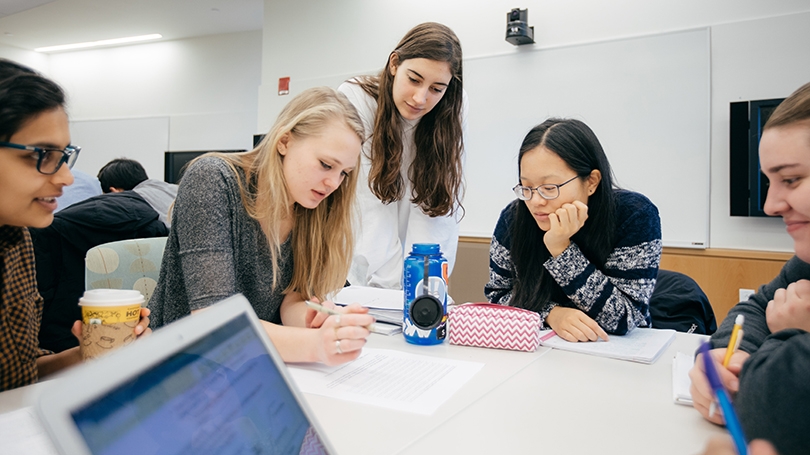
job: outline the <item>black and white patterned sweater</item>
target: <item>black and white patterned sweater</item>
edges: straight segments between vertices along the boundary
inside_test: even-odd
[[[556,281],[551,300],[543,306],[540,315],[544,322],[551,309],[558,305],[580,309],[593,319],[607,332],[613,334],[624,334],[636,327],[651,327],[649,300],[654,288],[662,249],[660,218],[656,207],[645,195],[625,190],[616,190],[616,205],[617,232],[614,240],[615,244],[602,270],[598,268],[585,257],[574,241],[560,256],[549,258],[543,265]],[[485,295],[491,303],[509,304],[512,298],[514,266],[511,259],[510,246],[511,228],[515,205],[523,202],[515,199],[501,212],[490,247],[490,280],[485,287]],[[544,234],[538,227],[538,235]]]

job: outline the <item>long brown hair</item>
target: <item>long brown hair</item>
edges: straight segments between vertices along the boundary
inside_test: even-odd
[[[404,190],[405,186],[400,172],[403,151],[401,120],[393,98],[392,91],[394,77],[389,70],[390,57],[395,56],[398,63],[415,58],[420,58],[449,63],[452,78],[444,95],[432,110],[420,119],[414,134],[416,154],[413,162],[408,170],[408,177],[412,184],[411,202],[420,207],[423,212],[432,217],[443,216],[454,213],[460,207],[463,189],[462,172],[462,154],[463,148],[461,111],[463,98],[462,69],[462,54],[460,42],[452,30],[442,24],[427,22],[416,26],[405,35],[387,60],[383,70],[375,77],[362,77],[355,80],[368,94],[376,99],[378,104],[371,140],[371,168],[369,174],[369,186],[374,195],[384,203],[395,202],[405,197]]]
[[[350,267],[353,251],[352,216],[358,172],[350,172],[335,191],[312,210],[292,203],[287,191],[287,183],[282,170],[282,157],[277,148],[282,137],[288,133],[295,138],[318,136],[332,122],[338,121],[345,125],[362,140],[364,136],[362,122],[355,108],[344,95],[329,87],[316,87],[305,91],[294,98],[282,111],[268,134],[252,151],[235,154],[216,154],[229,164],[238,178],[242,202],[249,215],[261,223],[269,242],[272,259],[274,287],[277,280],[280,247],[283,240],[280,236],[281,220],[291,216],[294,220],[291,241],[294,265],[292,281],[284,292],[298,292],[305,299],[315,296],[322,299],[344,285]],[[241,178],[237,168],[244,172],[245,178]]]

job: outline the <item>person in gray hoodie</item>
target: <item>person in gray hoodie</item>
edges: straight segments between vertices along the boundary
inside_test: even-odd
[[[98,178],[104,193],[117,193],[125,191],[135,191],[158,213],[160,221],[169,227],[171,223],[170,211],[177,195],[178,185],[164,182],[159,180],[150,179],[142,165],[137,161],[125,158],[118,158],[111,161],[101,168],[98,173]]]

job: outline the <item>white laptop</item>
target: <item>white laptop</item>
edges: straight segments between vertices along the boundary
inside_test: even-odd
[[[290,377],[285,366],[246,299],[239,294],[221,302],[204,311],[171,324],[136,342],[105,357],[74,368],[54,381],[59,381],[44,391],[37,405],[38,415],[59,452],[65,454],[123,455],[128,454],[325,454],[334,453]]]

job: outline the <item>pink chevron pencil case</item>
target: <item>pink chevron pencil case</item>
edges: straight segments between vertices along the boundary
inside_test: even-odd
[[[534,351],[539,347],[541,323],[539,313],[519,308],[496,304],[484,303],[467,303],[453,308],[448,317],[448,339],[451,344],[459,345],[523,351]]]

